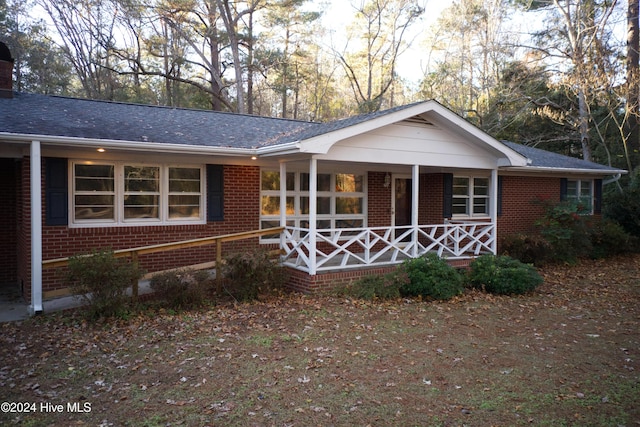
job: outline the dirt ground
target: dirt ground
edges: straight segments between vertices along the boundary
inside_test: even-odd
[[[334,297],[284,295],[249,304],[220,303],[203,309],[177,313],[150,308],[130,318],[94,324],[85,322],[78,312],[66,312],[0,325],[0,425],[43,426],[413,426],[640,426],[640,256],[635,255],[540,269],[546,282],[532,294],[515,297],[497,297],[474,291],[447,302],[400,300],[389,302],[366,302]]]

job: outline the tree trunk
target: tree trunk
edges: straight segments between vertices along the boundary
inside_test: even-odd
[[[640,45],[639,38],[640,31],[639,14],[640,0],[628,0],[627,22],[628,26],[627,45],[627,82],[628,88],[627,107],[628,111],[627,132],[628,167],[631,169],[640,165],[640,131],[639,127],[640,101],[640,83],[639,79],[640,75],[639,70],[640,65],[639,56]]]

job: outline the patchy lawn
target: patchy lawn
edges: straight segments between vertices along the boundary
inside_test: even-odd
[[[251,304],[224,304],[200,310],[174,314],[150,311],[125,321],[89,325],[73,312],[51,314],[14,324],[0,324],[0,402],[13,402],[0,413],[0,424],[29,426],[112,425],[116,426],[215,425],[270,426],[351,425],[492,426],[640,426],[640,256],[629,256],[541,270],[546,282],[534,294],[518,297],[497,297],[473,291],[447,303],[407,300],[373,304],[341,298],[289,295]]]

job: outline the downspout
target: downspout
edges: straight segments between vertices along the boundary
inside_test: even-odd
[[[611,178],[604,180],[603,181],[603,185],[607,185],[609,184],[618,182],[622,175],[623,174],[619,173],[617,174],[616,174]]]
[[[41,155],[40,141],[32,141],[30,151],[30,180],[31,214],[31,304],[29,308],[30,315],[34,315],[42,313],[42,220]]]

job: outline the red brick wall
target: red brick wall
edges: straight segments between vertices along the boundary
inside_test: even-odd
[[[516,233],[525,233],[532,232],[535,223],[544,213],[543,205],[538,201],[545,200],[560,202],[560,178],[542,177],[504,176],[502,180],[502,213],[498,217],[497,223],[499,240],[509,234]]]
[[[95,249],[111,249],[115,250],[246,231],[259,229],[259,168],[251,166],[224,166],[224,221],[213,222],[197,225],[73,228],[65,226],[43,226],[43,260],[67,257],[76,254],[90,252]],[[215,245],[205,246],[147,255],[140,258],[140,267],[150,272],[215,260],[216,254]],[[30,221],[26,220],[23,225],[20,239],[22,248],[20,277],[30,295],[30,266],[28,262],[30,234]],[[43,273],[43,292],[66,287],[61,276],[61,269],[45,269]],[[258,238],[223,243],[223,255],[257,246]],[[21,208],[25,214],[24,218],[30,218],[28,166],[23,172],[23,195]]]
[[[369,172],[367,186],[368,194],[367,198],[368,214],[368,227],[386,227],[390,225],[391,211],[391,186],[384,187],[384,180],[387,173],[381,172]]]
[[[114,250],[259,229],[260,173],[258,166],[224,166],[224,221],[199,225],[80,228],[69,228],[65,226],[43,226],[43,260],[65,257],[98,249],[110,248]],[[560,178],[517,177],[505,176],[503,180],[502,214],[498,219],[499,238],[514,232],[527,232],[531,230],[535,221],[542,215],[542,207],[534,201],[541,199],[559,200]],[[21,176],[21,182],[16,195],[17,277],[24,285],[26,294],[30,294],[30,237],[29,158],[22,160],[22,167],[16,167],[13,171]],[[196,263],[215,260],[215,246],[207,246],[145,256],[140,260],[142,267],[150,272]],[[368,172],[368,226],[389,226],[391,201],[391,187],[384,187],[385,172]],[[442,174],[420,174],[420,198],[419,223],[424,224],[437,224],[442,222]],[[359,275],[356,271],[340,273],[324,274],[310,278],[305,273],[293,272],[291,278],[291,287],[308,293],[332,284],[349,282]],[[52,270],[45,270],[43,276],[43,292],[65,287],[60,274]],[[247,249],[258,245],[258,238],[224,244],[223,253]],[[367,273],[385,270],[389,269],[374,269]]]
[[[17,222],[16,218],[17,202],[17,196],[18,168],[15,159],[5,158],[0,159],[0,285],[7,284],[15,284],[17,281],[17,256],[16,252],[17,236]]]

